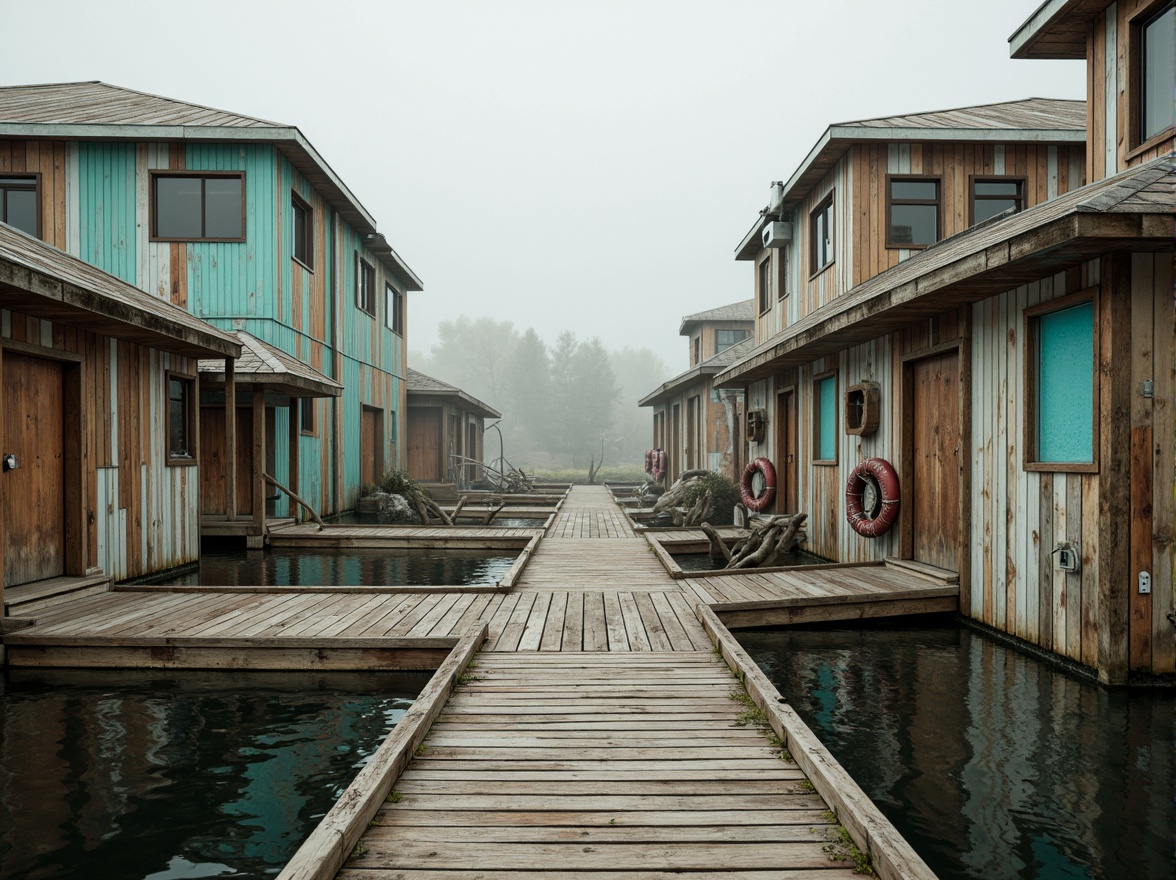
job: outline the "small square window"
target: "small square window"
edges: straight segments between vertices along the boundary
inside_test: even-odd
[[[886,247],[891,248],[921,248],[935,243],[940,237],[940,183],[938,178],[887,176],[887,234]]]
[[[192,175],[153,173],[152,222],[152,237],[158,240],[199,240],[244,241],[244,173]]]
[[[403,294],[390,283],[386,285],[386,321],[389,328],[395,334],[403,337],[404,333]]]
[[[196,460],[195,439],[195,410],[194,381],[192,377],[171,373],[167,373],[167,418],[168,464],[194,464]]]
[[[302,398],[300,401],[300,433],[312,435],[316,434],[316,421],[317,401],[313,398]]]
[[[8,224],[34,237],[40,237],[39,182],[39,175],[0,175],[0,221]]]
[[[1025,182],[1024,178],[1003,177],[982,177],[972,176],[970,183],[970,225],[981,223],[1007,211],[1018,213],[1024,209],[1024,196]]]
[[[811,246],[810,250],[811,274],[817,274],[834,261],[833,218],[833,193],[831,192],[810,215]]]
[[[838,444],[838,408],[837,377],[836,372],[815,377],[813,384],[813,436],[814,464],[836,464]]]
[[[361,310],[374,317],[376,312],[375,287],[375,272],[374,267],[356,253],[356,303]]]
[[[314,237],[314,229],[313,210],[309,204],[296,193],[292,192],[291,196],[292,214],[292,250],[293,258],[308,269],[313,269]]]
[[[767,312],[771,303],[771,257],[767,256],[762,262],[758,264],[757,271],[758,302],[760,315]]]

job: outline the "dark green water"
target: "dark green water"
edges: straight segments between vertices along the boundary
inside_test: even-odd
[[[232,673],[68,670],[43,673],[11,669],[0,680],[0,878],[76,878],[80,880],[169,880],[194,877],[262,878],[276,874],[409,707],[430,676],[426,673]]]
[[[442,552],[356,549],[311,552],[292,549],[277,549],[262,551],[206,549],[202,550],[198,571],[153,582],[166,585],[245,586],[312,586],[332,585],[355,586],[409,586],[495,584],[502,578],[514,563],[516,556],[490,555],[483,551],[446,550]]]
[[[908,625],[897,629],[810,629],[738,633],[739,640],[822,741],[941,878],[1047,878],[1051,880],[1167,880],[1176,876],[1176,694],[1170,690],[1107,690],[952,623]]]

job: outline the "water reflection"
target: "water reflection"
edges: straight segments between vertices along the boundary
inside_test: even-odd
[[[10,669],[0,688],[0,878],[159,878],[216,876],[261,877],[276,873],[403,714],[428,678],[423,674],[351,674],[56,671],[48,675]]]
[[[1110,691],[1062,673],[1035,659],[954,624],[890,629],[798,630],[739,634],[740,641],[831,751],[941,878],[1099,878],[1133,880],[1176,876],[1174,854],[1176,766],[1173,759],[1176,701],[1171,691]]]

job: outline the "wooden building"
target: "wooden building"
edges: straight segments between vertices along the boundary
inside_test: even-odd
[[[501,418],[501,413],[458,388],[408,367],[407,382],[408,410],[408,473],[415,480],[426,483],[452,483],[464,488],[481,479],[484,460],[484,442],[485,418]]]
[[[653,446],[667,452],[667,486],[685,470],[705,468],[738,481],[743,467],[743,396],[741,388],[719,390],[713,386],[712,378],[751,349],[755,327],[754,300],[747,300],[683,317],[679,333],[689,339],[689,369],[670,380],[640,400],[639,405],[653,408]]]
[[[6,607],[27,595],[45,596],[141,575],[196,561],[199,556],[199,358],[231,364],[241,351],[238,339],[151,295],[0,222],[0,448],[5,459],[0,472],[0,596]]]
[[[296,127],[147,94],[96,82],[0,88],[0,183],[15,210],[8,221],[113,275],[228,332],[244,332],[301,363],[342,390],[338,395],[304,397],[305,406],[291,408],[287,394],[265,397],[264,444],[275,474],[289,474],[295,461],[301,494],[319,513],[334,512],[354,506],[366,463],[405,464],[406,293],[422,289],[420,281],[377,230],[375,220]],[[278,516],[291,512],[284,493],[273,507]]]
[[[897,557],[959,574],[962,613],[1089,668],[1107,683],[1174,672],[1172,613],[1173,433],[1173,173],[1171,160],[1153,157],[1155,139],[1092,163],[1107,118],[1096,89],[1089,104],[1039,99],[834,126],[828,130],[740,245],[736,257],[753,262],[760,309],[755,350],[716,378],[717,385],[746,388],[749,408],[763,411],[769,428],[748,454],[800,463],[779,479],[778,505],[809,512],[810,549],[845,563]],[[889,462],[898,479],[898,519],[884,535],[866,538],[849,526],[846,508],[847,483],[858,464],[875,457]],[[1015,54],[1031,56],[1032,33],[1043,47],[1076,25],[1067,10],[1092,4],[1048,2],[1013,39]],[[1071,51],[1102,45],[1097,30],[1115,15],[1099,12]],[[1090,82],[1131,63],[1104,64],[1097,52],[1090,62]]]

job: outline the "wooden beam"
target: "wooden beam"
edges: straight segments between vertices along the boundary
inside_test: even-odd
[[[300,469],[301,405],[307,405],[307,401],[296,398],[290,398],[290,405],[288,409],[288,415],[289,471],[287,484],[292,494],[296,495],[300,494]],[[291,515],[295,515],[296,521],[300,519],[298,509],[295,505]]]
[[[266,501],[265,500],[266,489],[264,477],[266,459],[265,414],[264,391],[254,390],[252,395],[253,435],[252,464],[251,478],[253,486],[253,502],[252,519],[257,535],[264,535]]]
[[[236,402],[235,359],[226,358],[225,371],[225,458],[226,463],[225,486],[225,518],[229,521],[236,519],[237,483],[237,464],[236,451],[237,447]]]

